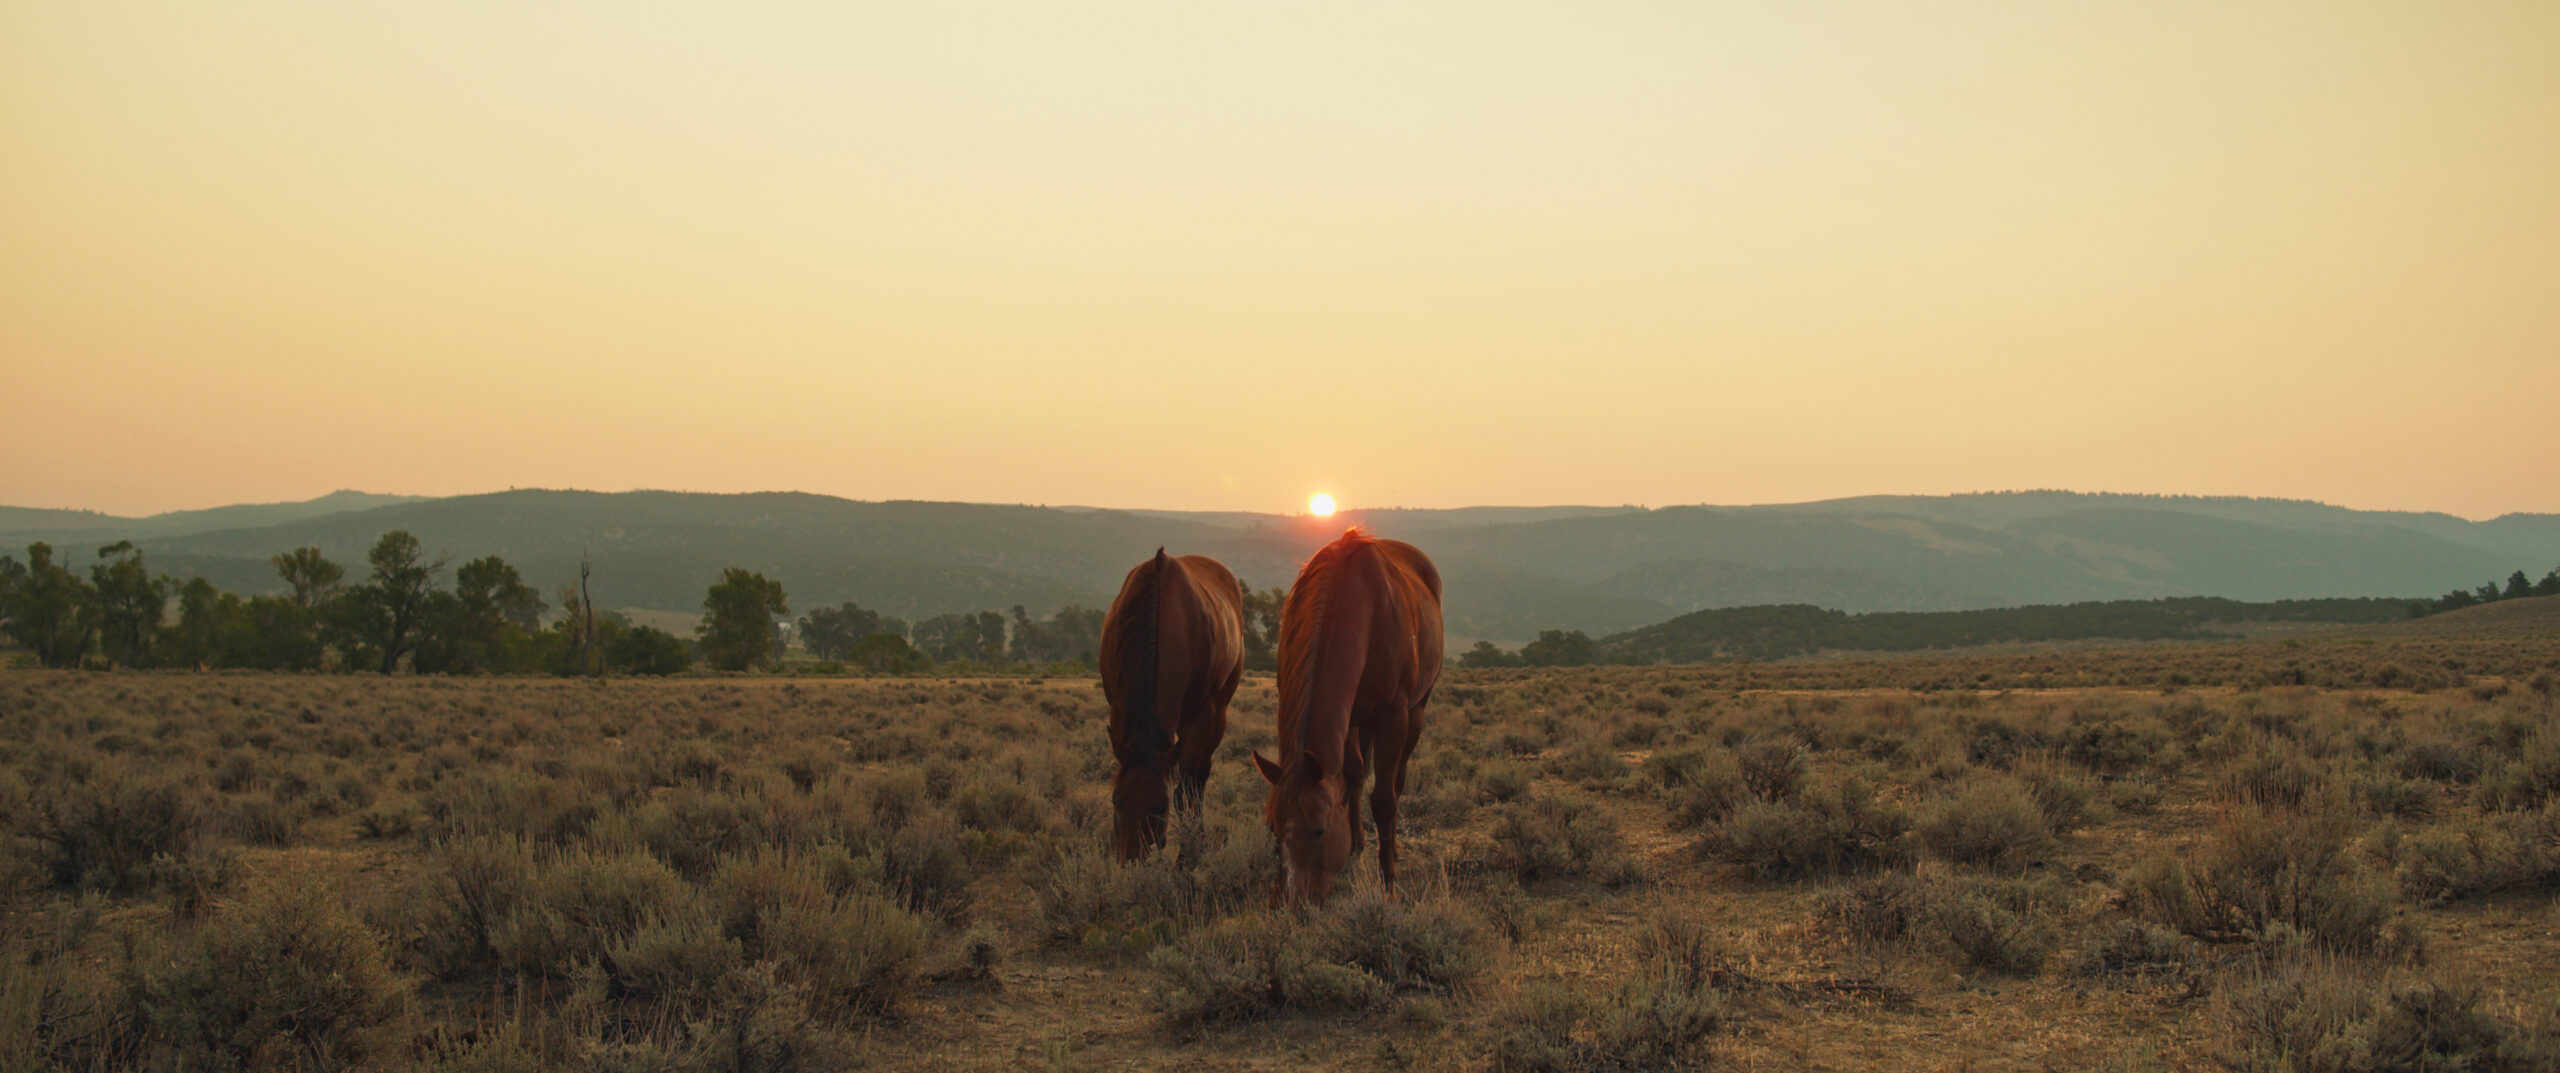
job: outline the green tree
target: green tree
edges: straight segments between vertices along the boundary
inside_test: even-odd
[[[1011,609],[1013,624],[1010,646],[1014,661],[1036,664],[1070,663],[1092,666],[1098,664],[1098,651],[1104,612],[1072,605],[1062,608],[1047,620],[1032,620],[1020,604]]]
[[[418,671],[467,674],[487,672],[504,673],[525,669],[530,661],[530,635],[539,628],[545,605],[538,592],[524,582],[516,569],[496,556],[469,561],[457,570],[454,592],[432,594],[414,663]]]
[[[1285,589],[1274,588],[1257,592],[1248,584],[1242,585],[1241,627],[1246,669],[1276,670],[1281,608],[1285,604],[1286,593]]]
[[[2555,568],[2536,584],[2533,589],[2533,595],[2540,596],[2560,595],[2560,568]]]
[[[144,562],[143,553],[127,540],[98,548],[99,562],[90,568],[91,580],[96,596],[101,643],[107,657],[120,667],[137,667],[145,665],[165,614],[172,587],[167,579],[152,576]]]
[[[243,608],[240,639],[229,651],[238,666],[267,670],[300,671],[319,669],[325,652],[320,634],[318,613],[288,596],[261,595],[250,598]]]
[[[2502,598],[2521,598],[2533,595],[2533,584],[2524,571],[2518,570],[2513,572],[2509,578],[2502,594]]]
[[[1531,666],[1585,666],[1593,662],[1595,653],[1593,641],[1581,631],[1564,631],[1549,630],[1541,632],[1537,639],[1523,646],[1519,654],[1522,663]]]
[[[1519,657],[1504,651],[1489,641],[1480,641],[1458,658],[1458,665],[1462,668],[1474,669],[1516,667],[1522,665]]]
[[[917,623],[914,635],[915,645],[936,660],[945,662],[960,661],[993,663],[1002,661],[1006,649],[1005,616],[992,611],[938,615]]]
[[[822,659],[838,660],[847,658],[861,641],[875,633],[905,634],[908,626],[903,620],[861,607],[850,601],[834,608],[819,608],[803,616],[798,623],[800,641],[810,654]]]
[[[325,558],[318,546],[306,546],[271,557],[270,562],[292,590],[291,599],[306,611],[317,611],[339,592],[343,582],[345,569]]]
[[[604,649],[607,662],[614,669],[637,675],[663,676],[682,673],[690,668],[693,657],[691,646],[674,634],[652,627],[643,626],[617,632]]]
[[[377,663],[382,674],[393,673],[415,644],[431,603],[434,576],[444,568],[443,560],[427,561],[417,538],[404,530],[394,530],[383,535],[367,556],[372,569],[368,584],[343,590],[329,604],[324,618],[350,666]]]
[[[220,591],[205,578],[195,577],[182,584],[178,592],[179,613],[176,623],[163,628],[157,644],[158,660],[162,665],[198,669],[236,666],[231,649],[243,640],[247,625],[245,608],[237,595]]]
[[[778,664],[775,651],[779,635],[777,620],[789,613],[781,584],[741,568],[728,568],[720,582],[709,587],[704,602],[704,616],[696,630],[704,660],[716,669],[735,671]]]
[[[863,638],[847,655],[848,661],[874,673],[902,673],[929,669],[931,659],[908,642],[905,637],[895,633],[879,632]]]
[[[51,545],[39,541],[28,546],[28,562],[6,591],[9,636],[34,652],[42,666],[58,668],[78,667],[96,635],[98,619],[96,593],[71,570],[53,562]]]

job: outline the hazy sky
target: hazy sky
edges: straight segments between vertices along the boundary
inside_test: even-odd
[[[2560,505],[2560,2],[1444,4],[1170,2],[1155,4],[0,3],[0,503],[139,513],[359,489],[445,495],[521,486],[811,491],[850,496],[1285,511],[1328,489],[1349,505],[1752,502],[2018,488],[2270,495],[2481,516]]]

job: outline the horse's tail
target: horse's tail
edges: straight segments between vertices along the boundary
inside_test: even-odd
[[[1152,767],[1171,742],[1169,729],[1162,720],[1159,702],[1160,654],[1160,624],[1166,573],[1174,567],[1160,546],[1152,561],[1141,566],[1139,585],[1125,605],[1126,614],[1115,617],[1109,625],[1120,634],[1113,643],[1120,656],[1118,691],[1124,702],[1126,754],[1120,758],[1125,767]]]

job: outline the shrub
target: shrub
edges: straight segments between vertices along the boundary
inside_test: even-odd
[[[2052,842],[2046,818],[2024,786],[2014,777],[1977,775],[1925,812],[1915,828],[1921,843],[1937,855],[1954,862],[2012,869],[2023,867],[2045,851]]]
[[[2470,819],[2461,823],[2426,829],[2399,842],[2397,872],[2403,894],[2428,903],[2478,896],[2516,888],[2560,889],[2560,803],[2553,803],[2534,813],[2508,813]]]
[[[1899,861],[1906,855],[1901,842],[1910,822],[1900,808],[1878,801],[1871,786],[1854,776],[1841,776],[1784,803],[1756,802],[1746,805],[1700,840],[1699,851],[1711,857],[1747,866],[1756,878],[1775,880],[1871,869]]]
[[[1367,972],[1394,991],[1446,995],[1466,986],[1489,967],[1494,946],[1490,929],[1480,915],[1441,889],[1417,896],[1406,890],[1393,900],[1364,888],[1338,898],[1328,906],[1319,923],[1320,941],[1329,958]]]
[[[1492,830],[1491,862],[1521,882],[1552,878],[1582,878],[1618,886],[1641,878],[1640,866],[1628,849],[1612,815],[1580,798],[1542,796],[1498,807]]]
[[[2218,991],[2213,1009],[2227,1036],[2223,1062],[2238,1070],[2317,1070],[2362,1073],[2408,1070],[2518,1071],[2548,1069],[2560,1062],[2560,1040],[2546,1029],[2516,1027],[2483,1010],[2478,991],[2431,982],[2396,988],[2360,967],[2317,952],[2296,949],[2262,954],[2250,968]]]
[[[1660,787],[1674,827],[1682,829],[1724,821],[1745,798],[1746,792],[1740,767],[1732,752],[1719,749],[1686,751],[1658,754],[1647,762],[1646,772]]]
[[[460,839],[435,849],[429,878],[416,902],[410,942],[428,972],[442,979],[459,980],[496,968],[501,960],[497,946],[499,932],[509,917],[528,908],[533,892],[534,860],[521,840],[511,836]]]
[[[1583,737],[1555,751],[1546,762],[1549,772],[1559,778],[1571,780],[1595,787],[1615,782],[1629,772],[1628,765],[1608,743],[1596,737]]]
[[[1527,794],[1531,783],[1530,773],[1516,763],[1498,762],[1485,765],[1479,770],[1477,785],[1479,795],[1484,801],[1497,803],[1513,801]]]
[[[2118,919],[2099,932],[2081,959],[2078,970],[2085,975],[2143,973],[2184,968],[2188,963],[2185,941],[2177,931],[2152,922],[2133,919]]]
[[[2284,924],[2334,950],[2364,950],[2376,948],[2395,906],[2392,892],[2353,849],[2354,816],[2333,796],[2311,810],[2243,807],[2228,811],[2213,836],[2185,859],[2154,858],[2136,869],[2128,896],[2146,917],[2212,942],[2256,937],[2272,924]]]
[[[1720,959],[1701,928],[1675,919],[1658,925],[1639,945],[1639,960],[1632,974],[1614,991],[1588,997],[1544,981],[1524,989],[1495,1014],[1494,1069],[1527,1073],[1576,1073],[1638,1069],[1686,1070],[1706,1067],[1709,1041],[1729,1024],[1728,999],[1713,983]]]
[[[2009,975],[2034,975],[2059,943],[2059,932],[2043,915],[2032,888],[2021,884],[2001,885],[1972,881],[1949,887],[1928,911],[1925,923],[1955,951],[1966,964],[1978,970]]]
[[[2471,746],[2440,739],[2409,741],[2398,753],[2398,770],[2404,777],[2426,779],[2446,783],[2467,784],[2476,780],[2485,768],[2481,752]]]
[[[2560,796],[2560,729],[2545,729],[2526,740],[2516,754],[2482,777],[2478,788],[2479,800],[2484,808],[2507,810],[2536,809]]]
[[[1376,1009],[1390,1002],[1391,987],[1365,970],[1324,959],[1294,928],[1286,914],[1259,912],[1193,931],[1151,952],[1149,960],[1159,985],[1152,998],[1158,1013],[1182,1026],[1261,1020],[1295,1011]]]
[[[2411,818],[2423,818],[2433,814],[2440,794],[2440,788],[2431,781],[2371,773],[2358,777],[2353,784],[2353,796],[2377,814]]]
[[[1763,802],[1778,802],[1794,797],[1809,769],[1808,752],[1799,744],[1789,739],[1763,739],[1745,745],[1735,754],[1743,787]]]
[[[387,966],[378,941],[339,906],[334,897],[312,886],[288,889],[215,920],[164,964],[144,970],[130,999],[156,1053],[149,1066],[189,1068],[242,1068],[272,1060],[329,1068],[360,1064],[373,1047],[371,1030],[392,1018],[402,990]]]
[[[96,889],[124,895],[147,887],[153,878],[153,861],[163,856],[184,860],[199,852],[208,831],[208,808],[202,792],[177,781],[137,777],[113,768],[96,771],[86,782],[57,781],[32,789],[21,830],[38,845],[40,863],[56,886]]]

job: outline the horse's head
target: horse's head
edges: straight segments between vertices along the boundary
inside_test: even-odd
[[[1348,862],[1353,851],[1354,833],[1342,775],[1324,772],[1305,754],[1286,771],[1256,752],[1254,764],[1272,788],[1266,803],[1266,824],[1273,833],[1281,871],[1275,891],[1275,901],[1325,903],[1336,875]]]
[[[1163,765],[1123,764],[1113,779],[1112,798],[1115,811],[1115,849],[1121,860],[1138,860],[1165,840],[1170,802]]]

